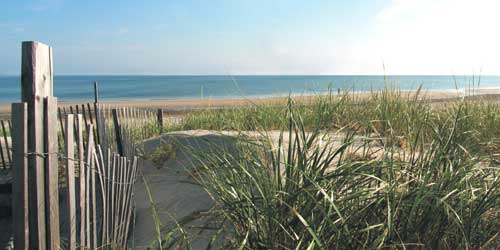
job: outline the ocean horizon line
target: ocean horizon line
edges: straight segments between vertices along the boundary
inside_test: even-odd
[[[99,82],[99,93],[102,100],[123,100],[138,99],[142,100],[163,99],[173,100],[188,99],[199,99],[204,97],[221,98],[230,98],[246,96],[258,97],[265,96],[286,95],[290,93],[309,94],[326,92],[330,90],[348,90],[356,92],[382,89],[388,87],[404,90],[412,90],[421,86],[425,89],[446,91],[450,90],[478,88],[495,88],[500,87],[500,76],[476,75],[463,76],[449,75],[426,76],[422,75],[413,76],[409,75],[54,75],[55,94],[61,100],[67,101],[93,99],[93,81]],[[20,76],[3,76],[0,80],[0,102],[11,102],[19,100],[20,92]]]

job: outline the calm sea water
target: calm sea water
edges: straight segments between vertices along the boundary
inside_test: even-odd
[[[328,90],[330,86],[336,92],[337,88],[357,91],[368,91],[372,89],[379,89],[385,86],[397,86],[403,90],[414,90],[420,85],[429,90],[447,90],[466,89],[479,84],[479,88],[489,88],[500,87],[500,76],[481,76],[480,81],[478,77],[466,76],[366,76],[55,76],[54,81],[55,94],[61,101],[80,101],[93,99],[93,81],[99,81],[100,97],[103,100],[150,100],[167,99],[172,100],[181,99],[222,98],[247,97],[282,96],[290,94],[296,95],[320,93]],[[14,102],[20,100],[20,78],[11,76],[0,76],[0,102]]]

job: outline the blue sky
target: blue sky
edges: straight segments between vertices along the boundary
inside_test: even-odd
[[[323,0],[235,0],[103,1],[33,0],[2,0],[0,7],[0,74],[18,74],[20,68],[21,40],[37,40],[53,46],[55,74],[308,74],[402,74],[500,74],[500,33],[497,26],[500,22],[497,12],[500,4],[492,0],[361,0],[345,1]]]

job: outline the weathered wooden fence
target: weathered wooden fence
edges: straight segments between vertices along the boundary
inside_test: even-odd
[[[60,150],[64,153],[66,135],[64,118],[69,114],[78,115],[82,115],[84,124],[93,124],[92,134],[99,144],[112,149],[112,151],[120,152],[124,155],[131,156],[138,150],[137,146],[144,140],[163,133],[163,122],[164,118],[162,109],[153,110],[145,109],[116,107],[102,103],[96,102],[90,103],[77,104],[70,106],[58,107],[57,111],[58,119],[58,145]],[[12,144],[11,137],[12,125],[11,120],[0,120],[0,170],[5,169],[10,169],[12,166]],[[84,129],[84,137],[87,136],[88,131]],[[75,119],[74,130],[76,134],[76,121]],[[117,128],[120,128],[117,134]]]
[[[92,132],[94,137],[101,146],[108,148],[121,154],[127,156],[132,156],[136,153],[138,145],[145,139],[150,138],[161,133],[163,129],[163,122],[157,119],[160,117],[163,119],[163,115],[161,109],[155,112],[150,110],[131,108],[126,108],[114,107],[110,105],[102,103],[98,103],[92,104],[89,103],[81,105],[82,109],[77,107],[81,106],[77,105],[66,108],[58,108],[61,134],[60,145],[64,145],[64,138],[66,137],[64,119],[67,114],[82,114],[85,124],[90,123],[94,125]],[[85,131],[86,135],[89,131]]]
[[[37,42],[23,42],[22,51],[22,102],[12,104],[12,122],[1,122],[3,137],[1,146],[3,168],[11,167],[13,178],[12,190],[13,194],[14,249],[126,249],[133,210],[132,204],[134,185],[137,175],[137,152],[138,142],[161,132],[162,123],[158,119],[159,113],[144,110],[111,108],[98,103],[97,82],[95,86],[96,99],[93,104],[79,105],[65,109],[58,109],[57,98],[53,97],[52,70],[52,51],[50,47]],[[7,140],[10,134],[12,141]]]
[[[135,108],[125,108],[113,107],[107,104],[97,103],[101,114],[97,118],[95,109],[93,104],[88,103],[86,104],[76,105],[62,108],[58,106],[58,145],[60,150],[64,150],[66,135],[64,118],[69,114],[78,115],[82,115],[84,124],[94,124],[92,131],[94,138],[101,138],[99,144],[108,146],[114,151],[121,152],[125,155],[130,156],[134,154],[138,150],[137,146],[145,139],[150,138],[163,132],[163,113],[161,109],[155,111]],[[11,120],[0,120],[0,169],[10,169],[12,166],[12,146],[11,133],[12,129]],[[101,126],[99,130],[97,129],[98,119]],[[84,136],[87,136],[88,131],[84,129]],[[120,128],[120,133],[116,133],[116,128]],[[72,127],[76,127],[76,120]],[[115,120],[114,113],[116,113],[116,123]]]
[[[104,144],[115,150],[121,154],[127,156],[137,154],[140,149],[138,147],[143,140],[152,137],[161,133],[161,125],[158,125],[155,112],[148,110],[143,110],[135,108],[122,108],[114,107],[104,104],[99,104],[99,109],[101,114],[100,119],[102,139]]]

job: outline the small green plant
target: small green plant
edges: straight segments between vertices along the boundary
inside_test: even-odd
[[[161,168],[166,161],[172,159],[176,160],[176,151],[174,145],[171,143],[167,143],[161,142],[157,149],[156,149],[150,154],[148,158],[152,161],[157,168]]]

